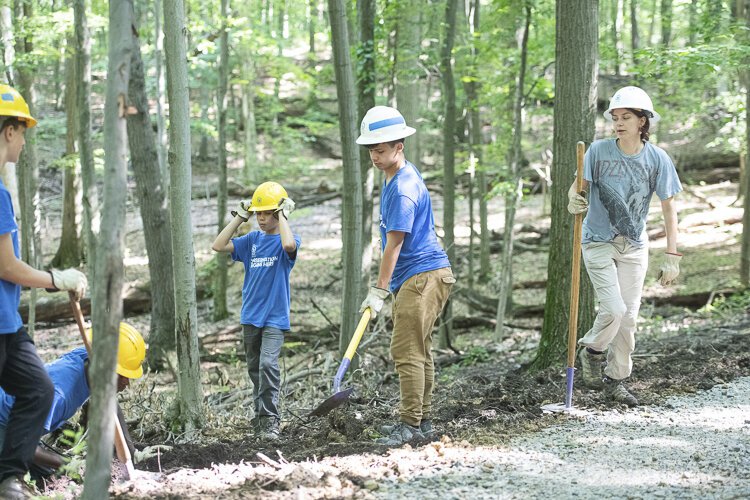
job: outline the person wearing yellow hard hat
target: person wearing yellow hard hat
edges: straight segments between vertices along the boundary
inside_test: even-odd
[[[48,434],[60,428],[68,420],[89,400],[90,390],[88,375],[88,355],[85,347],[79,347],[61,356],[53,362],[45,365],[45,369],[54,387],[54,395],[52,405],[47,414],[43,427],[43,434]],[[140,378],[144,372],[142,366],[146,353],[146,345],[142,336],[134,327],[124,322],[120,324],[119,335],[118,358],[116,369],[118,376],[117,388],[118,393],[128,387],[130,380]],[[49,475],[62,464],[58,456],[47,451],[35,443],[36,451],[31,469],[32,475]],[[7,428],[9,417],[17,399],[0,389],[0,447],[8,437]],[[118,416],[129,447],[134,451],[125,420],[118,406]],[[91,338],[91,329],[86,333]]]
[[[657,280],[664,286],[672,284],[679,274],[680,254],[677,249],[678,223],[674,198],[682,189],[674,163],[664,150],[650,142],[650,127],[661,119],[648,94],[640,87],[628,86],[620,89],[614,94],[604,116],[611,124],[614,137],[594,141],[585,154],[583,180],[584,193],[577,193],[575,181],[568,191],[570,214],[585,214],[582,227],[582,253],[586,268],[596,294],[599,307],[593,326],[578,342],[582,347],[578,356],[583,384],[590,388],[603,390],[610,400],[633,407],[639,403],[636,397],[624,383],[632,371],[636,326],[649,257],[649,243],[646,226],[652,196],[656,194],[660,200],[666,235],[666,249]]]
[[[240,319],[249,377],[253,385],[254,415],[254,425],[261,439],[274,440],[279,438],[281,417],[278,406],[281,376],[278,360],[284,339],[284,333],[290,329],[290,273],[295,264],[301,240],[290,228],[288,218],[294,209],[295,204],[281,185],[275,182],[265,182],[255,189],[250,203],[241,203],[238,211],[232,211],[233,218],[212,243],[212,251],[230,253],[232,260],[243,262],[245,271]],[[236,238],[232,238],[240,225],[248,220],[253,212],[260,229]]]
[[[0,498],[24,498],[31,494],[21,479],[31,464],[38,441],[43,432],[43,426],[53,399],[54,389],[32,340],[23,326],[19,311],[21,287],[45,288],[49,291],[67,290],[83,296],[87,285],[86,275],[74,269],[42,271],[36,269],[21,261],[17,222],[10,192],[0,179],[0,388],[17,399],[8,417],[7,437],[0,452]],[[25,130],[37,125],[24,98],[11,86],[0,84],[0,167],[4,168],[7,163],[17,163],[25,143]]]

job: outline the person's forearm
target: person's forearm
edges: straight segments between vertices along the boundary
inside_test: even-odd
[[[19,259],[13,257],[0,264],[0,279],[25,287],[36,288],[45,288],[49,289],[54,288],[51,276],[49,272],[37,270]]]
[[[293,235],[292,231],[286,218],[279,211],[279,231],[281,239],[282,246],[284,250],[288,253],[293,253],[296,249],[296,242]]]
[[[240,225],[244,222],[239,216],[235,216],[219,234],[214,241],[211,247],[214,252],[223,252],[227,251],[227,246]]]
[[[376,285],[377,287],[388,290],[390,281],[400,253],[403,241],[392,241],[388,240],[386,244],[381,262],[378,278]]]
[[[667,244],[666,252],[675,254],[679,253],[677,248],[678,226],[677,210],[674,205],[673,198],[671,198],[662,201],[662,206]]]

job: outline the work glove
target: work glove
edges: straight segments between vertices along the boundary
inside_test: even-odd
[[[290,198],[282,198],[279,202],[279,207],[276,212],[281,212],[285,219],[288,219],[289,215],[295,210],[295,202]]]
[[[672,285],[680,273],[679,263],[682,257],[682,254],[667,253],[658,273],[657,278],[662,286]]]
[[[85,275],[79,271],[71,268],[71,269],[62,270],[52,269],[49,272],[52,277],[53,287],[46,291],[56,291],[65,290],[73,292],[79,300],[84,295],[87,287],[87,279]]]
[[[568,212],[574,215],[581,214],[587,211],[588,207],[588,202],[586,198],[575,190],[575,184],[572,184],[568,192],[568,196],[569,202],[567,208]]]
[[[375,319],[377,315],[381,310],[384,304],[384,302],[390,294],[389,291],[375,286],[371,286],[367,296],[362,303],[358,312],[362,313],[369,307],[371,310],[371,319]]]
[[[240,206],[238,210],[234,210],[230,212],[233,217],[238,216],[246,223],[249,219],[251,215],[249,211],[253,202],[247,202],[241,201]]]

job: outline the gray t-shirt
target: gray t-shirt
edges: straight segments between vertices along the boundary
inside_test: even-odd
[[[584,179],[590,182],[589,208],[583,223],[582,236],[583,243],[612,241],[617,235],[622,235],[637,247],[641,247],[646,243],[645,227],[651,198],[654,192],[663,201],[683,190],[673,162],[666,152],[657,146],[646,141],[641,152],[635,155],[626,155],[618,147],[614,138],[595,141],[586,153],[584,163]]]

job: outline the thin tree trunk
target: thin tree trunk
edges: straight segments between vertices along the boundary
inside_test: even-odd
[[[204,124],[208,124],[209,118],[208,113],[210,105],[210,90],[203,83],[200,91],[201,113],[201,120]],[[207,161],[209,153],[208,135],[205,131],[201,131],[200,143],[199,144],[198,158],[202,161]]]
[[[33,267],[40,268],[43,251],[41,244],[40,229],[40,208],[38,186],[38,168],[36,142],[36,135],[38,128],[27,129],[25,136],[26,142],[23,154],[20,158],[17,168],[19,195],[19,202],[21,217],[21,233],[22,259]],[[28,65],[23,65],[16,68],[17,88],[28,104],[32,117],[36,112],[36,94],[34,86],[34,70]],[[31,35],[17,33],[15,52],[18,58],[33,52],[33,46]],[[36,304],[38,289],[31,287],[27,328],[29,335],[33,338],[35,330]],[[16,19],[34,17],[32,0],[17,0],[14,6]]]
[[[443,177],[444,187],[443,191],[444,203],[444,246],[449,259],[452,265],[456,265],[454,240],[455,196],[455,141],[456,119],[456,100],[452,56],[456,27],[457,0],[447,0],[445,10],[445,29],[444,38],[441,50],[441,70],[443,86],[443,97],[445,113],[445,118],[443,126],[443,153],[444,173]],[[446,307],[443,317],[449,319],[441,325],[439,340],[439,348],[445,348],[449,345],[452,332],[451,324],[452,308],[450,302]]]
[[[229,65],[228,28],[227,24],[228,8],[228,0],[220,0],[221,7],[220,14],[222,19],[221,34],[219,40],[220,45],[219,62],[219,83],[217,95],[218,119],[218,126],[219,182],[217,200],[217,234],[225,227],[225,215],[227,208],[227,135],[226,127],[227,119],[227,94]],[[213,293],[213,319],[216,321],[224,319],[229,316],[226,297],[227,293],[228,269],[227,263],[228,255],[222,252],[217,252],[215,256],[216,262]]]
[[[166,153],[167,155],[166,126],[164,117],[165,111],[165,105],[164,101],[165,91],[165,83],[163,66],[164,60],[163,51],[164,35],[161,24],[161,17],[162,13],[161,0],[154,0],[155,41],[154,50],[154,59],[156,86],[157,151],[158,164],[161,175],[162,181],[166,183],[164,187],[168,190],[169,173],[167,167]]]
[[[750,287],[750,169],[748,165],[750,158],[750,124],[750,105],[750,70],[745,69],[742,73],[746,94],[746,115],[745,172],[743,186],[744,209],[743,214],[743,230],[741,244],[740,273],[740,280],[745,288]],[[744,0],[742,7],[742,15],[744,15],[746,31],[744,37],[746,44],[750,41],[750,0]],[[745,68],[749,67],[750,59],[746,64]]]
[[[246,182],[252,185],[256,184],[258,179],[258,162],[257,139],[254,96],[255,98],[255,81],[254,62],[246,62],[246,67],[248,72],[247,83],[242,86],[242,109],[244,125],[244,145],[245,149],[244,154],[243,177]]]
[[[621,59],[620,34],[619,36],[620,24],[621,0],[610,0],[611,16],[611,41],[613,46],[614,54],[613,62],[614,64],[614,75],[620,75],[621,71]]]
[[[13,37],[12,12],[9,6],[2,6],[0,9],[0,31],[2,36],[3,50],[3,63],[6,79],[9,85],[15,86],[15,79],[13,67],[15,56],[13,45]]]
[[[357,6],[360,50],[359,51],[357,86],[358,100],[358,123],[362,120],[369,109],[375,106],[376,85],[375,48],[375,26],[376,4],[375,0],[357,0]],[[373,241],[372,236],[373,218],[374,170],[369,154],[360,154],[361,185],[362,195],[362,242],[363,246],[362,265],[362,277],[369,277],[373,265]],[[363,296],[368,286],[366,279],[361,279],[360,292]]]
[[[418,84],[419,72],[419,56],[421,51],[420,38],[420,21],[421,0],[409,0],[399,5],[399,12],[397,24],[396,87],[396,97],[397,107],[404,117],[407,124],[416,127],[417,133],[405,139],[405,155],[416,163],[414,164],[420,165],[419,136],[419,128],[417,124],[419,113]]]
[[[75,54],[71,52],[65,63],[65,85],[64,98],[66,114],[66,147],[65,156],[67,160],[63,170],[62,232],[57,252],[51,263],[53,267],[61,268],[76,267],[80,265],[83,254],[81,233],[82,201],[81,179],[80,164],[76,157],[76,145],[78,134],[78,121],[77,94],[78,78],[76,72]],[[71,48],[75,43],[71,36],[67,43]]]
[[[98,237],[100,221],[91,131],[90,97],[91,93],[91,43],[87,20],[87,12],[90,7],[90,0],[75,0],[73,5],[74,10],[76,45],[76,72],[78,76],[77,94],[76,94],[79,124],[78,128],[79,140],[79,153],[81,168],[83,220],[83,237],[85,245],[85,251],[92,298],[97,285],[95,274],[96,238]]]
[[[637,52],[640,48],[640,39],[638,26],[637,13],[638,8],[637,5],[638,0],[630,0],[629,4],[630,6],[631,34],[631,49],[633,65],[637,65],[638,61]]]
[[[506,196],[506,207],[502,262],[500,266],[500,285],[496,321],[495,338],[499,340],[504,337],[505,331],[504,325],[507,305],[512,303],[512,289],[513,251],[515,215],[522,196],[522,183],[521,174],[524,92],[525,78],[528,55],[528,40],[532,14],[530,4],[526,2],[524,27],[519,41],[520,63],[518,72],[514,102],[514,119],[513,136],[510,157],[511,182],[516,188]]]
[[[673,11],[672,4],[672,0],[661,0],[660,14],[661,20],[661,44],[664,48],[668,48],[671,44],[672,26]]]
[[[315,61],[316,57],[315,35],[316,33],[316,20],[317,14],[316,9],[316,0],[307,0],[308,18],[308,43],[309,47],[308,58],[309,61]]]
[[[164,0],[165,38],[165,47],[167,78],[167,90],[170,113],[169,140],[170,198],[170,212],[172,224],[172,236],[175,303],[176,341],[178,357],[178,419],[187,433],[192,434],[203,423],[203,401],[200,377],[200,363],[197,334],[197,313],[195,279],[195,256],[193,244],[190,203],[191,199],[191,157],[190,126],[186,42],[184,35],[186,31],[184,5],[182,0]]]
[[[167,200],[166,182],[158,163],[158,139],[154,132],[150,116],[144,71],[139,38],[134,30],[129,88],[129,101],[136,111],[128,116],[127,134],[136,184],[136,191],[142,222],[148,260],[151,294],[151,319],[148,340],[147,362],[152,369],[162,369],[168,352],[175,350],[175,332],[174,279],[172,259],[171,223]]]
[[[342,304],[341,309],[342,318],[339,345],[340,353],[344,353],[354,331],[357,319],[362,287],[362,263],[363,247],[361,226],[363,209],[361,167],[356,137],[358,131],[356,94],[348,33],[347,13],[343,0],[328,0],[335,77],[336,79],[340,134],[342,146],[343,176],[342,229],[343,248],[342,252],[343,270]]]
[[[107,285],[96,287],[96,309],[92,310],[94,336],[91,357],[91,396],[89,416],[89,449],[87,455],[83,499],[100,499],[109,488],[114,434],[112,416],[116,414],[116,368],[119,336],[119,325],[122,318],[123,254],[125,231],[125,221],[122,216],[126,209],[127,185],[127,151],[126,112],[128,105],[128,87],[132,45],[133,8],[131,1],[114,1],[109,5],[109,39],[107,85],[104,115],[105,182],[104,189],[103,217],[107,222],[100,232],[96,275]]]
[[[572,227],[573,218],[567,211],[567,191],[574,179],[576,160],[576,141],[591,142],[594,137],[596,108],[598,63],[598,0],[558,0],[556,12],[556,58],[553,143],[552,192],[552,216],[550,232],[550,248],[556,248],[549,256],[544,320],[539,348],[532,364],[532,369],[542,369],[558,363],[562,366],[565,358],[569,311],[572,258]],[[593,323],[594,303],[593,290],[587,276],[582,275],[579,305],[579,331],[585,331]]]

